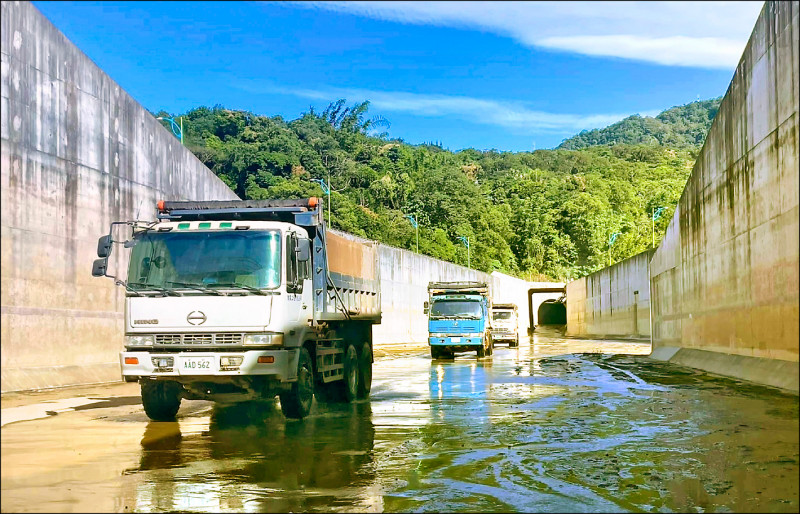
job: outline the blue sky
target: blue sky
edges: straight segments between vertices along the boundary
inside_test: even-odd
[[[724,94],[762,6],[762,2],[222,2],[37,2],[32,3],[62,32],[148,110],[180,113],[196,107],[217,105],[293,120],[312,105],[320,110],[336,99],[371,100],[370,115],[381,115],[390,121],[389,135],[413,143],[439,141],[452,151],[467,147],[519,151],[553,147],[580,130],[603,127],[634,113],[651,116],[669,107]]]

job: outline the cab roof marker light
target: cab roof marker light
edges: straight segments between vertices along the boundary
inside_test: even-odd
[[[220,229],[221,228],[230,228],[232,227],[232,223],[230,222],[223,222],[219,224]]]
[[[203,222],[198,224],[198,228],[202,229],[206,229],[211,228],[211,223],[209,222]]]
[[[184,222],[178,224],[178,229],[186,229],[190,228],[190,223],[186,222]]]

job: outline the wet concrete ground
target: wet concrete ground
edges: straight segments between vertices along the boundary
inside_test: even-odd
[[[152,512],[179,511],[506,511],[600,512],[605,511],[798,512],[798,451],[798,396],[645,359],[649,344],[569,340],[546,328],[517,348],[496,347],[494,355],[477,361],[475,354],[459,354],[455,360],[432,361],[425,348],[381,357],[375,362],[372,400],[345,406],[315,406],[312,416],[302,421],[285,421],[276,403],[220,409],[204,401],[184,401],[176,423],[149,422],[141,408],[137,384],[121,384],[3,397],[1,511],[73,512],[78,511]]]

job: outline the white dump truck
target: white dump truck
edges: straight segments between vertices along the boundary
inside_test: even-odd
[[[515,347],[519,345],[518,321],[518,306],[510,303],[492,304],[492,338],[493,344],[502,341],[507,342],[510,347]]]
[[[152,420],[174,420],[182,399],[203,399],[226,403],[279,397],[282,411],[287,418],[303,418],[309,413],[314,397],[324,402],[349,402],[369,396],[372,378],[372,325],[381,321],[377,247],[327,232],[321,213],[319,198],[296,200],[157,202],[157,222],[113,222],[110,232],[98,240],[98,257],[93,266],[93,276],[110,276],[125,289],[125,350],[119,353],[123,380],[140,382],[144,410]],[[108,259],[114,244],[121,244],[129,254],[127,279],[108,275]]]

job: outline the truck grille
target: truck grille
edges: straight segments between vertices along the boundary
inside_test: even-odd
[[[242,344],[244,334],[240,333],[189,333],[185,334],[157,334],[154,342],[158,345],[219,345]]]

